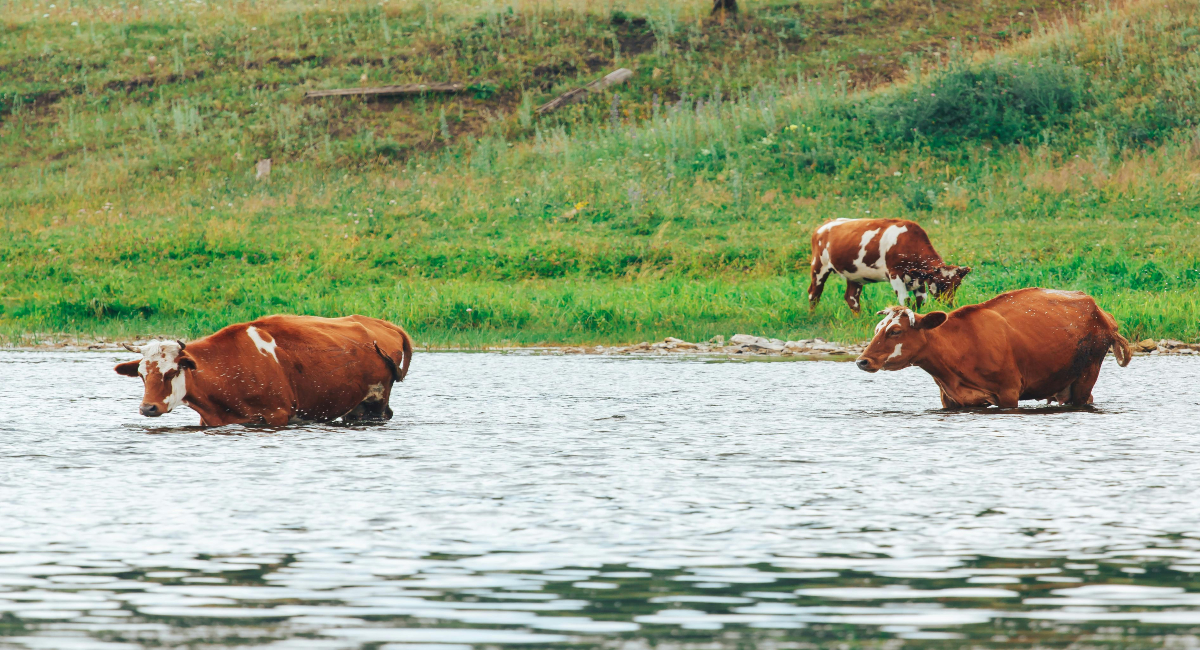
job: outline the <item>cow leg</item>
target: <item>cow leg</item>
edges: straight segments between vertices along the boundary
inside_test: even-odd
[[[1020,393],[1019,388],[1003,389],[996,393],[994,404],[1001,408],[1018,408]]]
[[[1092,398],[1091,391],[1097,381],[1102,361],[1102,360],[1095,363],[1084,371],[1082,375],[1071,385],[1070,390],[1069,404],[1075,406],[1083,406],[1092,403]]]
[[[391,386],[385,382],[369,386],[369,391],[364,400],[348,413],[342,416],[343,422],[376,421],[390,420],[392,413],[389,404]]]
[[[291,415],[289,411],[281,408],[263,415],[263,419],[267,425],[275,427],[282,427],[288,425],[291,419]]]
[[[912,288],[914,289],[912,307],[914,311],[919,311],[926,298],[926,286],[922,284],[918,284]]]
[[[900,306],[905,306],[908,295],[908,291],[904,281],[900,276],[894,274],[889,276],[889,282],[897,297],[897,301]]]
[[[955,409],[963,407],[946,393],[945,390],[940,390],[940,396],[942,405],[944,409]]]
[[[819,259],[814,258],[811,269],[810,278],[810,286],[808,290],[808,296],[810,304],[810,310],[815,310],[823,292],[824,285],[833,269],[824,267]]]
[[[863,285],[847,279],[847,283],[844,298],[846,303],[855,314],[859,314],[861,309],[860,300]]]

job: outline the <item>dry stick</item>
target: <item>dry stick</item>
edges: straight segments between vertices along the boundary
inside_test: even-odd
[[[583,87],[574,89],[565,93],[536,109],[537,114],[545,114],[564,106],[582,101],[590,93],[599,92],[606,88],[623,83],[633,76],[633,72],[625,68],[621,68],[610,73],[604,77]]]
[[[381,87],[336,89],[311,91],[305,93],[305,98],[309,98],[333,96],[371,95],[392,95],[419,94],[429,92],[460,92],[467,88],[463,83],[453,82],[451,83],[407,84]]]

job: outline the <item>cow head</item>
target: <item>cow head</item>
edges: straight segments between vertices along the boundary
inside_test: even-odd
[[[186,346],[183,341],[159,341],[155,340],[140,348],[124,345],[129,351],[144,355],[140,361],[131,361],[119,364],[114,369],[119,374],[132,377],[141,377],[145,387],[143,402],[140,408],[141,414],[148,417],[156,417],[170,411],[183,402],[187,392],[185,371],[196,367],[195,363],[185,350]]]
[[[866,349],[857,360],[857,366],[864,371],[873,372],[880,370],[899,370],[911,364],[913,358],[926,344],[928,331],[942,325],[947,317],[946,312],[937,311],[922,315],[905,308],[893,306],[877,313],[885,318],[875,327],[875,335]]]
[[[953,305],[956,293],[966,275],[971,271],[971,267],[946,265],[932,272],[930,280],[930,288],[932,293],[947,304]]]

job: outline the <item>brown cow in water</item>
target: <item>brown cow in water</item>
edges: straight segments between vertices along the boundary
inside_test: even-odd
[[[933,247],[925,231],[915,222],[897,219],[837,219],[822,224],[812,235],[811,281],[808,293],[811,309],[815,308],[821,297],[825,283],[833,272],[846,279],[845,301],[854,313],[858,314],[863,283],[888,282],[896,294],[898,303],[905,306],[909,292],[913,293],[914,308],[919,309],[929,292],[952,304],[954,294],[971,267],[946,266]]]
[[[948,314],[939,310],[922,316],[902,307],[892,307],[878,313],[885,316],[876,328],[874,337],[857,361],[858,368],[871,372],[917,366],[931,374],[940,389],[944,408],[988,406],[1016,407],[1020,399],[1045,399],[1073,405],[1088,404],[1105,355],[1111,347],[1121,367],[1130,362],[1130,345],[1119,333],[1114,318],[1099,308],[1091,297],[1083,293],[1035,288],[1007,292],[980,304],[962,307]]]
[[[329,421],[340,417],[347,421],[390,419],[392,412],[388,404],[393,383],[404,379],[412,357],[412,340],[402,328],[386,321],[356,315],[342,318],[278,315],[230,326],[192,343],[153,341],[140,348],[127,347],[144,358],[116,365],[117,374],[142,378],[146,387],[140,413],[155,418],[183,403],[200,414],[202,426],[255,423],[279,426],[302,421]]]

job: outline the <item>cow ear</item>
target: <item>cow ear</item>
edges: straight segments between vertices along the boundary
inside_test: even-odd
[[[194,360],[187,356],[180,356],[177,360],[178,367],[181,369],[195,369],[196,367]]]
[[[937,328],[943,324],[947,318],[947,313],[943,311],[935,311],[926,314],[920,317],[916,324],[916,328],[926,330]]]
[[[964,277],[972,271],[971,267],[967,266],[959,267],[958,276],[960,279]]]
[[[114,369],[118,374],[126,376],[135,377],[139,376],[139,371],[140,361],[129,361],[117,365]]]

